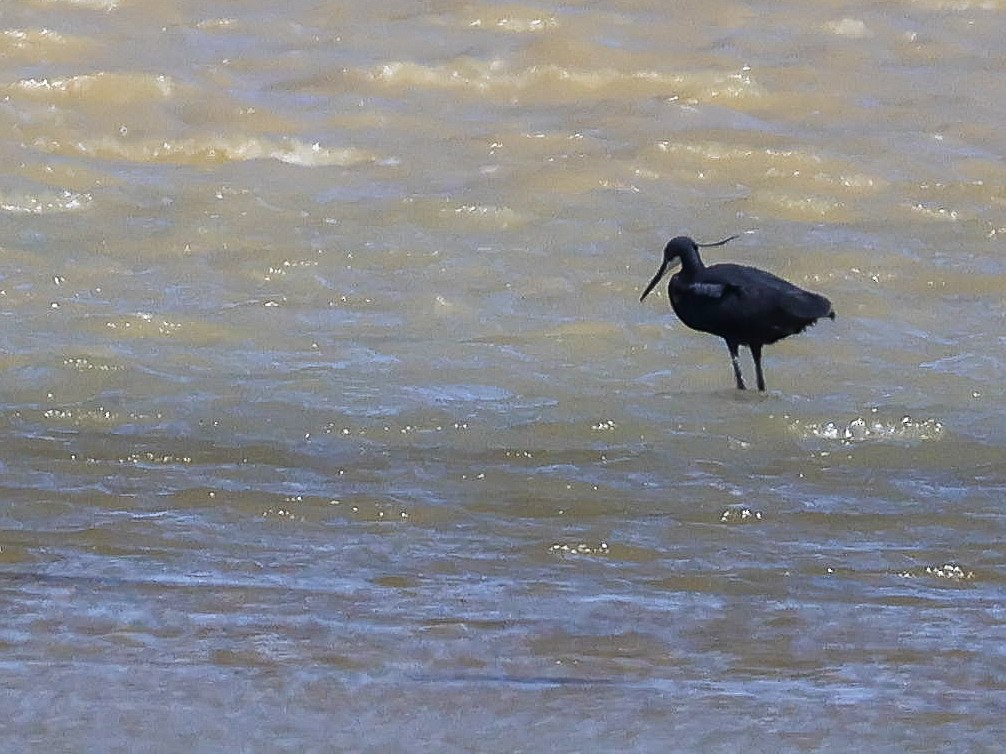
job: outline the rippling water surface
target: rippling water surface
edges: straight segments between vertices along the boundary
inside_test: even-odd
[[[11,0],[0,7],[0,367],[0,596],[5,687],[0,713],[7,748],[19,751],[366,751],[999,752],[1005,735],[1006,431],[1002,383],[1006,362],[1005,4],[997,1],[557,3],[166,2],[162,0]],[[638,303],[667,239],[682,232],[706,241],[744,234],[705,258],[758,265],[830,297],[839,316],[766,351],[767,394],[735,391],[724,344],[677,323],[662,292]]]

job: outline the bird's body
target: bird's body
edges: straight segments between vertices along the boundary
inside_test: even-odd
[[[642,295],[640,301],[656,286],[674,260],[681,259],[682,269],[671,277],[668,290],[672,308],[684,324],[693,329],[719,336],[725,340],[730,352],[738,389],[745,388],[738,360],[738,349],[741,344],[750,348],[754,360],[759,391],[765,389],[761,365],[761,347],[802,331],[822,317],[834,318],[834,312],[828,299],[818,294],[806,291],[768,272],[752,267],[734,264],[718,264],[706,268],[699,255],[698,247],[722,245],[732,238],[713,244],[698,244],[690,238],[681,236],[671,240],[665,248],[662,266]]]

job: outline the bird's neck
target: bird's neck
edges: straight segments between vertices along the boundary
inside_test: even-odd
[[[697,250],[691,249],[686,249],[680,255],[682,266],[681,273],[686,277],[691,277],[705,268]]]

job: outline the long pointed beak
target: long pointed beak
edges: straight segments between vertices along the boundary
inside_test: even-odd
[[[667,271],[670,265],[669,261],[665,259],[661,265],[661,266],[656,274],[647,286],[640,298],[642,302],[646,297],[660,281]]]

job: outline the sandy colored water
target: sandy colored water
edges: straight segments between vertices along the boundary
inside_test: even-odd
[[[999,752],[1005,737],[1006,425],[1003,396],[1006,205],[1003,2],[633,3],[242,3],[145,0],[16,0],[0,7],[0,441],[0,636],[5,678],[0,727],[11,751],[280,751]],[[676,322],[663,289],[638,303],[667,239],[683,232],[705,241],[743,234],[705,259],[757,265],[830,297],[839,317],[765,350],[767,394],[736,392],[725,346]]]

